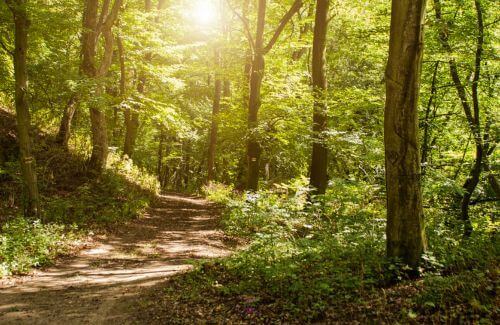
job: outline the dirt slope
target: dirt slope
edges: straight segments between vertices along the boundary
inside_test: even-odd
[[[53,267],[36,273],[32,276],[0,281],[0,324],[118,324],[131,323],[130,317],[131,307],[141,303],[141,295],[150,287],[164,280],[168,277],[192,268],[188,260],[217,257],[227,255],[230,251],[223,241],[223,235],[217,229],[217,209],[204,200],[176,195],[166,195],[141,219],[129,224],[124,225],[120,233],[105,239],[90,249],[81,252],[77,257],[61,261]]]

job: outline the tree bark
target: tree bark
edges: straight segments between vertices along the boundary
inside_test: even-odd
[[[210,132],[207,165],[208,170],[207,183],[212,182],[215,178],[215,160],[217,139],[218,127],[218,120],[220,111],[221,103],[221,99],[223,83],[219,70],[215,74],[215,81],[213,102],[213,106],[211,128]],[[221,53],[220,49],[215,49],[215,55],[216,69],[221,69]]]
[[[126,130],[124,146],[124,154],[130,158],[132,158],[133,152],[134,152],[136,139],[139,126],[139,116],[137,111],[127,108],[125,112],[125,124]]]
[[[299,39],[299,41],[303,41],[303,40],[309,33],[313,31],[313,28],[312,23],[307,22],[305,25],[300,28]],[[302,47],[296,50],[292,53],[292,59],[295,61],[299,61],[308,50],[308,46],[300,46]],[[314,12],[314,7],[311,3],[307,11],[307,17],[305,18],[309,19],[313,16]],[[328,17],[326,23],[328,24]]]
[[[25,215],[28,217],[36,217],[40,209],[40,201],[37,181],[36,166],[36,160],[32,154],[30,134],[29,135],[30,123],[30,117],[28,101],[28,85],[27,62],[28,38],[29,21],[26,10],[26,0],[6,0],[6,3],[13,15],[15,30],[15,48],[13,53],[14,65],[15,89],[15,98],[16,116],[18,137],[20,152],[20,162],[22,173],[25,192],[27,197],[25,209]]]
[[[264,35],[266,14],[267,0],[258,0],[257,27],[255,41],[250,40],[253,46],[253,56],[250,80],[249,102],[248,123],[247,158],[248,171],[247,180],[247,189],[253,191],[258,191],[259,173],[261,149],[258,132],[258,114],[261,104],[261,88],[265,70],[265,55],[273,48],[284,29],[293,16],[298,12],[302,5],[302,0],[296,0],[288,11],[282,18],[273,35],[267,45],[264,45]]]
[[[399,259],[413,268],[418,267],[422,254],[426,247],[422,202],[420,165],[418,133],[418,104],[423,48],[423,27],[426,0],[411,1],[407,0],[392,0],[392,6],[391,27],[389,53],[389,58],[386,73],[386,87],[387,94],[385,112],[385,146],[386,168],[387,204],[387,254],[389,258]]]
[[[110,1],[104,1],[98,19],[99,4],[99,0],[86,0],[85,5],[83,19],[83,29],[81,41],[82,45],[82,62],[81,69],[83,73],[87,78],[96,79],[107,74],[112,63],[114,38],[112,32],[112,28],[117,19],[122,2],[122,0],[115,0],[110,10]],[[98,107],[96,103],[92,102],[90,106],[90,118],[92,134],[92,152],[89,164],[90,171],[100,174],[105,167],[107,162],[108,150],[108,142],[106,118],[102,108]],[[97,65],[97,51],[98,39],[102,34],[104,41],[104,52],[99,67]],[[96,86],[95,91],[95,96],[100,97],[102,92],[101,86]]]
[[[313,45],[312,74],[314,101],[313,128],[313,145],[310,180],[310,186],[314,189],[313,194],[325,194],[328,182],[327,171],[328,155],[328,151],[324,136],[328,125],[326,96],[327,89],[326,66],[326,39],[328,27],[329,0],[317,0]]]
[[[163,149],[165,138],[165,133],[162,126],[160,124],[159,128],[160,128],[159,140],[158,153],[157,172],[159,182],[162,184],[162,180],[163,160]]]
[[[134,110],[127,109],[125,120],[125,126],[126,130],[124,146],[124,154],[130,158],[133,156],[138,132],[139,124],[139,113],[138,111],[139,107],[135,107],[137,108]],[[146,74],[143,69],[139,74],[139,78],[137,88],[139,94],[143,95],[145,91],[147,79]],[[153,7],[151,0],[145,0],[145,12],[150,13]],[[144,61],[147,62],[151,61],[153,55],[149,52],[144,55]],[[158,7],[163,6],[159,2]]]
[[[58,133],[56,137],[56,143],[62,146],[63,148],[68,149],[68,145],[71,133],[71,129],[72,123],[78,104],[78,100],[76,94],[73,94],[70,98],[68,102],[65,107],[61,121]]]
[[[247,187],[248,190],[257,191],[259,178],[259,165],[261,149],[257,134],[258,122],[258,112],[261,105],[261,89],[265,66],[265,60],[263,52],[264,44],[264,34],[267,0],[259,0],[256,37],[255,42],[254,56],[252,62],[250,82],[249,107],[248,120],[248,130],[249,130],[247,146],[247,162],[248,166]]]

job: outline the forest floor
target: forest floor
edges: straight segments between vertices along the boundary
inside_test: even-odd
[[[152,286],[158,285],[169,277],[191,269],[194,261],[229,255],[231,249],[222,232],[218,230],[219,209],[211,203],[198,198],[172,194],[161,196],[157,203],[141,218],[123,225],[111,235],[103,236],[76,256],[61,259],[52,267],[36,271],[33,275],[0,280],[0,324],[115,324],[132,323],[134,310],[141,304],[141,299]]]

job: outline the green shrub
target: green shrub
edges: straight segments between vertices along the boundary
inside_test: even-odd
[[[374,296],[377,300],[382,290],[396,281],[403,282],[393,287],[402,304],[411,309],[404,317],[414,318],[429,314],[426,306],[437,306],[447,300],[451,307],[461,305],[491,308],[491,278],[480,274],[489,274],[487,270],[494,270],[498,251],[495,232],[490,226],[480,224],[470,239],[464,240],[460,230],[447,225],[447,218],[439,211],[429,209],[426,214],[428,227],[427,233],[432,250],[426,253],[420,273],[425,276],[425,286],[421,288],[419,282],[410,280],[405,266],[395,261],[389,264],[385,257],[385,201],[381,186],[348,180],[334,179],[331,188],[325,196],[317,197],[310,204],[307,199],[309,192],[305,181],[300,179],[291,184],[276,186],[274,190],[267,190],[232,197],[228,201],[223,223],[228,234],[249,238],[250,242],[246,248],[230,257],[205,265],[192,275],[194,280],[190,283],[205,283],[200,291],[215,290],[222,295],[240,301],[238,305],[257,310],[270,308],[286,321],[313,321],[321,319],[330,309],[339,314],[345,306],[359,306],[368,309]],[[421,293],[414,301],[406,296],[405,289],[409,286]],[[473,282],[476,275],[478,282],[466,288],[466,282]],[[404,316],[392,314],[393,320],[400,320]],[[447,298],[451,294],[458,299]],[[427,304],[421,309],[419,303]]]
[[[234,187],[231,185],[225,185],[220,183],[212,182],[209,184],[202,187],[202,192],[208,200],[216,203],[225,205],[229,203],[233,199],[234,195]]]
[[[66,251],[70,241],[74,235],[70,232],[65,231],[63,226],[51,224],[43,224],[39,221],[31,221],[20,217],[5,223],[0,234],[0,277],[12,274],[23,274],[29,272],[32,267],[37,267],[50,264],[56,256]]]

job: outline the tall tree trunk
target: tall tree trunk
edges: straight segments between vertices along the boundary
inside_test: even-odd
[[[92,144],[93,142],[92,152],[89,164],[92,171],[99,173],[105,169],[107,161],[108,153],[108,143],[107,128],[106,117],[102,109],[94,105],[90,106],[90,116],[92,136]],[[98,90],[96,95],[100,96],[103,91]]]
[[[82,45],[82,62],[81,69],[83,73],[87,78],[96,79],[107,74],[112,63],[114,39],[112,32],[112,28],[116,21],[122,4],[122,0],[115,0],[110,10],[110,1],[104,1],[101,10],[99,19],[98,20],[99,0],[86,0],[85,5],[83,19],[83,29],[81,41]],[[105,168],[107,162],[108,150],[108,141],[106,119],[103,109],[93,102],[90,106],[90,118],[92,134],[92,152],[89,165],[90,170],[98,174]],[[104,49],[102,58],[99,67],[97,67],[97,51],[98,39],[102,35],[104,42]],[[102,86],[97,86],[94,95],[98,97],[102,95]]]
[[[215,76],[215,81],[213,102],[213,106],[211,127],[209,139],[207,166],[208,170],[207,183],[209,183],[215,179],[215,160],[217,139],[218,127],[218,121],[221,104],[221,99],[223,83],[219,71],[216,71]],[[215,55],[216,69],[221,69],[221,53],[220,49],[215,49]]]
[[[27,62],[28,38],[28,30],[30,22],[27,15],[25,0],[6,0],[6,3],[13,14],[15,30],[15,49],[13,54],[14,62],[15,90],[15,98],[17,129],[20,152],[20,162],[22,173],[24,186],[27,197],[25,209],[25,215],[29,217],[37,216],[39,212],[39,195],[36,171],[36,162],[34,156],[32,155],[31,142],[29,131],[30,127],[30,118],[27,94],[28,85]]]
[[[162,126],[160,124],[159,128],[160,128],[159,140],[158,153],[157,172],[159,182],[162,184],[162,180],[163,160],[163,149],[165,137],[165,133]]]
[[[422,201],[418,130],[418,104],[423,48],[423,28],[426,0],[392,0],[392,8],[389,56],[386,74],[387,94],[385,112],[385,144],[387,200],[387,254],[389,258],[397,258],[414,268],[418,267],[422,254],[426,247]]]
[[[326,39],[328,27],[329,0],[317,0],[313,45],[312,74],[312,78],[314,98],[313,131],[313,145],[311,169],[310,181],[310,185],[314,190],[314,194],[325,194],[328,181],[327,171],[328,155],[328,151],[324,135],[328,127],[326,95],[327,90],[326,65]]]
[[[126,98],[127,74],[126,67],[126,62],[125,51],[123,43],[121,36],[117,33],[116,38],[120,71],[120,77],[119,94],[121,101],[124,101]],[[115,107],[113,112],[112,133],[112,140],[111,142],[114,147],[118,142],[122,133],[122,128],[117,125],[119,125],[118,121],[119,119],[120,107]]]
[[[132,158],[133,153],[135,148],[135,144],[137,136],[139,125],[139,115],[137,111],[127,108],[125,112],[125,124],[126,130],[124,146],[124,154],[130,158]]]
[[[77,108],[78,100],[76,94],[73,94],[70,98],[68,102],[65,107],[61,121],[58,133],[56,137],[56,142],[64,148],[68,150],[68,145],[71,133],[71,128],[73,119]]]
[[[247,146],[247,190],[258,191],[259,171],[259,166],[261,149],[257,134],[258,126],[258,112],[261,105],[261,89],[265,66],[265,60],[263,51],[264,45],[264,34],[267,0],[259,0],[258,5],[258,10],[257,27],[254,52],[251,69],[249,97],[248,128],[249,132]]]
[[[252,69],[250,85],[249,112],[248,117],[248,130],[249,130],[247,146],[247,161],[248,167],[247,186],[247,190],[258,191],[259,172],[261,148],[258,133],[258,112],[261,105],[261,89],[265,65],[265,60],[263,55],[259,53],[259,48],[254,55],[254,59],[252,65]]]
[[[267,0],[259,0],[257,12],[257,27],[255,41],[250,40],[253,47],[253,57],[250,81],[249,100],[248,125],[247,156],[248,173],[247,180],[247,189],[253,191],[258,191],[261,148],[258,131],[258,114],[261,104],[261,90],[265,69],[265,55],[273,48],[284,29],[293,16],[299,11],[303,4],[302,0],[295,0],[289,10],[282,18],[267,45],[264,45],[264,35],[266,14]]]
[[[134,110],[127,109],[125,119],[125,126],[126,130],[124,148],[124,155],[127,155],[130,159],[133,156],[138,132],[139,124],[139,113],[138,111],[139,107],[135,107],[137,108]],[[144,68],[139,74],[139,78],[137,88],[138,94],[144,95],[147,81],[146,74]],[[145,0],[145,12],[150,13],[153,7],[151,0]],[[147,62],[151,61],[153,55],[149,52],[144,55],[144,61]],[[160,2],[158,6],[159,9],[162,5]]]
[[[250,82],[252,65],[252,48],[247,48],[245,56],[245,60],[244,75],[247,82]],[[248,21],[249,14],[250,8],[250,0],[244,0],[242,13],[243,11],[243,16],[242,18],[246,21]]]

